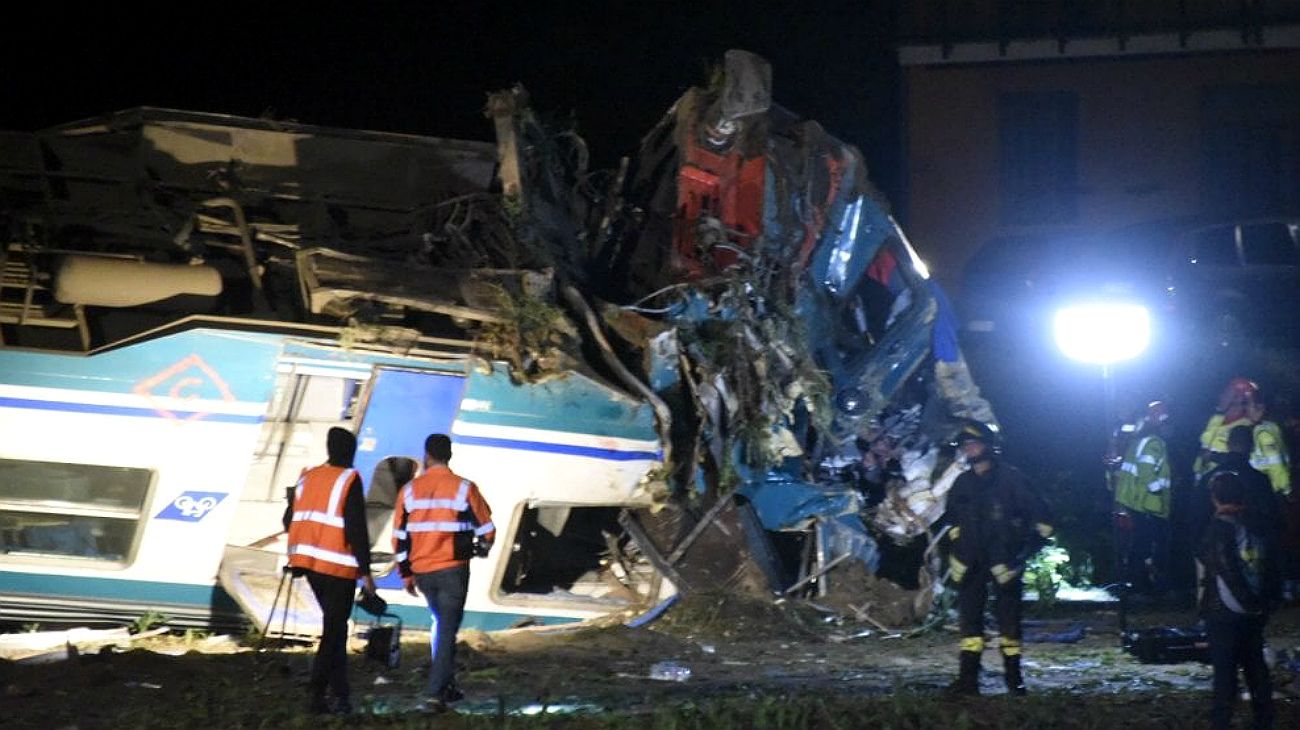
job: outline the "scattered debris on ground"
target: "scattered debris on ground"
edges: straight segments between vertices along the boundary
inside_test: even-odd
[[[462,637],[460,677],[468,696],[438,727],[537,727],[859,727],[869,715],[895,727],[928,727],[966,717],[965,727],[1200,727],[1209,708],[1210,667],[1200,663],[1143,664],[1120,647],[1115,614],[1107,609],[1072,609],[1042,622],[1082,626],[1086,636],[1073,643],[1036,643],[1027,647],[1025,663],[1031,695],[1024,703],[1002,697],[1001,668],[986,655],[982,699],[953,701],[941,692],[955,672],[955,633],[940,630],[906,636],[790,603],[760,605],[729,597],[697,595],[662,620],[639,630],[616,624],[467,633]],[[255,650],[256,638],[215,648],[204,637],[160,636],[75,657],[58,665],[27,666],[0,661],[0,709],[11,728],[190,727],[314,727],[331,725],[302,713],[312,647],[304,644]],[[429,719],[413,714],[428,662],[428,638],[407,634],[396,670],[362,658],[360,642],[354,645],[351,678],[361,712],[348,726],[423,726]],[[1269,627],[1269,641],[1281,657],[1273,669],[1282,727],[1300,720],[1300,684],[1291,655],[1300,644],[1300,607],[1282,611]],[[1135,625],[1190,624],[1195,619],[1187,610],[1134,615]],[[656,665],[667,663],[690,671],[682,681],[650,681]],[[675,725],[650,725],[655,717],[674,718]],[[703,722],[708,712],[718,713],[715,726]]]

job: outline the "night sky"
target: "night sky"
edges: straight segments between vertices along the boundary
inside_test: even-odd
[[[897,191],[901,161],[898,74],[890,41],[892,14],[889,2],[609,2],[298,3],[293,10],[277,4],[174,4],[155,13],[44,4],[11,29],[0,49],[0,128],[27,131],[141,105],[296,120],[303,123],[470,139],[491,139],[491,124],[481,115],[486,93],[521,81],[530,91],[536,109],[552,120],[573,119],[590,146],[596,165],[609,165],[634,149],[639,138],[686,88],[703,81],[728,47],[757,51],[772,63],[776,100],[864,150],[874,181],[888,193]]]

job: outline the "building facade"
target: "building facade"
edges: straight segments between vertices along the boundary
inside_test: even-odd
[[[1012,238],[1029,242],[1064,236],[1098,234],[1117,227],[1180,216],[1262,216],[1300,213],[1300,2],[1289,0],[1218,2],[1191,0],[1076,2],[1062,0],[923,0],[909,3],[900,18],[899,60],[903,70],[906,159],[905,218],[910,234],[929,255],[931,268],[942,282],[960,292],[966,265],[991,243]]]

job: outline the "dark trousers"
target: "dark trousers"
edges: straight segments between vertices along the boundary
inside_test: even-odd
[[[999,584],[992,578],[987,566],[972,565],[958,588],[957,604],[961,637],[982,637],[984,630],[984,611],[991,583],[996,602],[995,611],[999,634],[1006,639],[1019,640],[1021,636],[1022,598],[1023,581],[1020,575],[1005,584]]]
[[[456,638],[463,616],[469,577],[469,566],[460,566],[428,573],[417,573],[414,577],[416,585],[427,601],[432,617],[432,635],[431,640],[432,664],[429,677],[428,691],[429,695],[436,695],[446,686],[453,682],[455,675],[455,658]]]
[[[356,581],[315,572],[307,571],[305,575],[323,613],[323,630],[311,672],[310,687],[313,694],[323,694],[327,686],[337,698],[349,698],[346,649],[347,635],[347,622],[352,611]]]
[[[1274,709],[1270,676],[1263,654],[1263,629],[1265,621],[1262,617],[1241,617],[1235,619],[1206,621],[1213,672],[1213,707],[1211,715],[1214,728],[1229,728],[1238,693],[1237,668],[1242,668],[1250,694],[1255,728],[1273,728]]]
[[[1145,593],[1154,594],[1162,592],[1168,588],[1168,552],[1170,540],[1170,527],[1169,520],[1145,513],[1133,511],[1131,515],[1133,528],[1129,534],[1121,537],[1126,538],[1123,548],[1124,569],[1124,579],[1132,585],[1134,590]]]

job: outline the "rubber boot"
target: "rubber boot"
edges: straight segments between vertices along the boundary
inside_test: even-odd
[[[959,674],[957,679],[947,687],[947,691],[952,694],[959,695],[979,695],[979,673],[981,657],[981,653],[973,651],[960,651],[959,656]]]
[[[1017,696],[1021,696],[1025,695],[1027,691],[1024,682],[1021,670],[1021,656],[1018,654],[1014,655],[1003,655],[1004,664],[1005,682],[1009,694]]]

